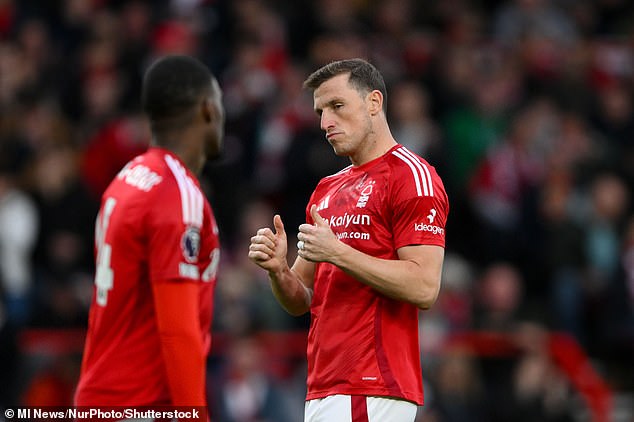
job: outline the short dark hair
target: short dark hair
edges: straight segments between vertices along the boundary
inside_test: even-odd
[[[373,90],[378,90],[382,93],[384,100],[384,109],[387,101],[387,91],[383,76],[376,67],[364,59],[355,58],[343,60],[334,61],[320,68],[311,74],[303,83],[303,87],[314,90],[330,79],[341,74],[349,74],[349,84],[360,92],[367,93]]]
[[[150,66],[144,75],[142,91],[142,109],[152,121],[158,121],[184,112],[196,104],[200,99],[209,95],[212,88],[211,80],[213,76],[208,68],[202,63],[193,57],[181,55],[170,55],[159,59]]]

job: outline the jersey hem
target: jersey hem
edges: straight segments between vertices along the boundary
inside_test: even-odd
[[[306,395],[306,401],[317,399],[321,399],[329,396],[341,394],[342,395],[354,395],[371,396],[389,398],[404,400],[414,403],[420,406],[424,405],[424,398],[417,393],[409,393],[405,392],[400,395],[396,395],[383,389],[379,390],[369,389],[365,388],[353,389],[348,388],[348,389],[333,390],[323,391],[311,392]]]

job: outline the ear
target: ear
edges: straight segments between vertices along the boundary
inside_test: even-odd
[[[374,116],[378,114],[382,111],[383,107],[383,94],[378,90],[372,90],[368,95],[369,107],[369,111],[372,116]]]
[[[210,123],[212,121],[213,117],[213,105],[211,99],[207,98],[204,98],[200,105],[200,112],[202,117],[206,123]]]

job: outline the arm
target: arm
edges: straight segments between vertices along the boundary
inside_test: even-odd
[[[195,283],[184,281],[160,280],[152,283],[158,328],[162,352],[168,378],[173,406],[206,406],[205,387],[205,359],[198,315],[198,287]]]
[[[328,262],[335,265],[361,282],[373,288],[391,298],[411,303],[422,309],[428,309],[436,300],[440,287],[441,274],[444,257],[444,250],[441,246],[419,245],[402,247],[397,251],[399,260],[390,260],[373,257],[357,250],[338,240],[325,220],[317,212],[314,205],[311,212],[315,225],[304,224],[300,226],[299,239],[305,242],[304,249],[297,252],[299,257],[315,262]]]
[[[274,221],[275,233],[269,228],[259,229],[256,235],[252,237],[248,256],[256,264],[267,271],[273,293],[280,304],[289,314],[297,316],[304,314],[309,310],[313,291],[314,264],[298,256],[292,268],[288,266],[287,255],[288,248],[287,243],[287,238],[280,215],[274,215]]]

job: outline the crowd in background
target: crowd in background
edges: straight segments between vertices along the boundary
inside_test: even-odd
[[[149,131],[139,107],[141,74],[156,57],[171,53],[192,54],[208,64],[222,85],[227,116],[224,156],[205,167],[202,180],[218,219],[223,247],[213,328],[220,347],[210,360],[210,402],[217,422],[295,422],[302,417],[305,369],[302,353],[271,356],[271,350],[294,349],[290,344],[263,341],[261,333],[303,333],[309,320],[287,316],[272,298],[266,275],[246,259],[249,239],[258,227],[271,226],[273,212],[282,213],[289,233],[303,221],[307,199],[317,181],[349,164],[346,158],[336,157],[319,128],[310,93],[300,87],[309,72],[334,59],[364,56],[377,66],[386,78],[388,119],[396,140],[432,162],[445,183],[451,203],[442,289],[436,306],[421,314],[421,341],[426,403],[419,420],[435,422],[472,421],[571,421],[584,413],[584,404],[569,381],[548,357],[546,333],[567,333],[584,349],[593,366],[615,393],[634,392],[634,5],[628,0],[310,0],[0,0],[0,404],[69,404],[78,370],[79,356],[62,354],[30,368],[21,347],[21,336],[26,330],[84,328],[92,292],[93,227],[100,196],[109,181],[130,158],[148,147]],[[492,332],[512,335],[518,355],[484,358],[465,347],[447,347],[447,338],[466,332]]]

